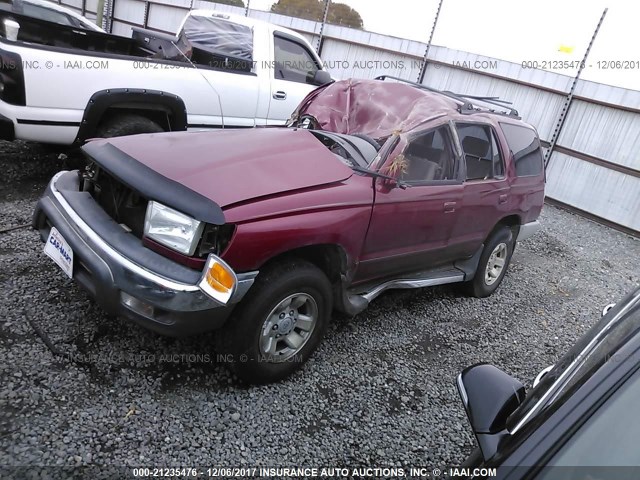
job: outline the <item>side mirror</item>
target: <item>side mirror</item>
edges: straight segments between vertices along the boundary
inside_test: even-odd
[[[464,370],[458,377],[457,386],[473,431],[476,437],[485,461],[490,459],[496,454],[500,441],[509,434],[506,427],[508,417],[515,411],[525,398],[525,388],[523,384],[496,367],[488,364],[477,364]]]
[[[608,304],[610,305],[605,306],[602,312],[602,316],[603,316],[607,315],[610,310],[615,307],[616,304],[614,303]]]
[[[314,75],[312,82],[312,84],[319,86],[322,86],[326,84],[331,83],[334,81],[329,73],[323,70],[317,70]]]
[[[553,369],[554,365],[552,365],[545,368],[541,371],[538,374],[535,378],[533,382],[532,387],[535,388],[546,374]]]
[[[3,22],[5,37],[8,41],[17,41],[20,28],[19,23],[13,20],[9,19],[4,19]]]

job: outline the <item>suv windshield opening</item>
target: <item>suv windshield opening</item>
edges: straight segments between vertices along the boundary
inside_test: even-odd
[[[371,140],[360,137],[360,136],[340,134],[318,130],[310,130],[313,135],[335,155],[342,162],[351,167],[367,168],[378,155],[378,149]]]

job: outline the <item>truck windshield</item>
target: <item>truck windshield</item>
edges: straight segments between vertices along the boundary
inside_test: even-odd
[[[233,57],[238,59],[252,61],[253,43],[253,32],[249,27],[242,25],[217,17],[208,17],[196,15],[191,15],[187,18],[182,32],[189,42],[199,48],[205,49],[218,55]]]

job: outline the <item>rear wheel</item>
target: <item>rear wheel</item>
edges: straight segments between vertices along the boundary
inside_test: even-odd
[[[146,133],[157,133],[165,131],[160,125],[150,119],[138,114],[126,113],[117,113],[109,116],[102,120],[95,132],[94,137],[99,138],[108,138]],[[66,168],[83,170],[87,164],[86,158],[78,147],[73,147],[65,152],[64,161],[64,167]]]
[[[100,138],[107,138],[147,133],[157,133],[165,131],[160,125],[148,118],[138,114],[126,113],[112,115],[103,121],[96,130],[96,136]]]
[[[513,253],[514,245],[514,236],[512,230],[507,227],[502,227],[497,230],[488,238],[478,264],[478,268],[473,279],[467,285],[468,294],[480,298],[486,297],[492,294],[498,287],[502,281],[509,265]]]
[[[262,384],[279,380],[289,375],[304,364],[319,344],[326,330],[332,309],[331,285],[324,273],[314,265],[302,260],[293,260],[281,265],[275,265],[260,273],[255,283],[218,335],[218,348],[227,358],[232,369],[241,380],[249,383]]]

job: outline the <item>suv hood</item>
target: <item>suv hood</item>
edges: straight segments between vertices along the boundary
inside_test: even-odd
[[[256,128],[252,129],[234,129],[195,133],[185,132],[138,135],[92,141],[82,149],[99,164],[103,163],[98,152],[107,151],[103,148],[110,144],[109,152],[120,152],[161,175],[189,189],[214,202],[223,209],[236,203],[297,190],[315,187],[348,179],[354,173],[349,167],[339,161],[313,134],[306,130],[285,128]],[[114,165],[113,158],[108,163]]]

